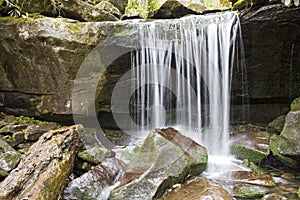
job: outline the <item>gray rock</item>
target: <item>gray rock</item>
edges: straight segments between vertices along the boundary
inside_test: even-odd
[[[3,135],[12,135],[17,132],[22,131],[27,128],[28,125],[23,124],[19,125],[14,125],[11,124],[7,125],[1,128],[0,130],[0,134]]]
[[[167,189],[176,183],[183,183],[188,175],[199,175],[205,170],[207,162],[207,150],[203,147],[192,140],[182,135],[171,127],[166,129],[157,129],[149,134],[140,148],[128,165],[125,175],[124,185],[112,191],[110,198],[111,200],[120,199],[142,199],[146,200],[161,197]]]
[[[63,198],[64,199],[82,200],[86,200],[97,199],[97,197],[101,200],[100,195],[104,195],[104,193],[106,188],[115,184],[119,181],[123,174],[124,170],[124,166],[123,162],[115,158],[108,158],[99,165],[94,168],[88,172],[70,182],[64,191]]]
[[[30,141],[36,141],[38,140],[40,136],[49,131],[57,128],[57,124],[55,123],[44,123],[46,124],[34,125],[30,125],[24,130],[24,134],[25,140]]]
[[[249,199],[258,198],[263,196],[268,193],[269,193],[269,190],[266,188],[260,186],[245,184],[239,184],[241,185],[236,185],[233,189],[234,195],[233,193],[234,197],[246,198]]]
[[[38,141],[31,146],[28,152],[22,158],[17,168],[13,170],[5,180],[0,183],[0,199],[10,200],[17,199],[56,199],[61,194],[66,180],[70,174],[72,169],[76,153],[82,145],[77,134],[84,129],[81,125],[74,126],[56,130],[45,133]]]
[[[20,160],[21,156],[21,154],[12,148],[9,144],[4,141],[0,139],[0,177],[8,174],[8,172],[9,172],[16,167]]]

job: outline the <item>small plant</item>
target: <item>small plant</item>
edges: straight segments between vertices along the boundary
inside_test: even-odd
[[[6,5],[6,6],[9,10],[8,14],[11,16],[18,17],[20,17],[22,14],[21,15],[22,11],[21,6],[19,4],[19,0],[5,0],[1,2],[2,5],[5,1]]]

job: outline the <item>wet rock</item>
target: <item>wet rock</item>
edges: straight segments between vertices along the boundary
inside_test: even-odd
[[[271,122],[267,125],[267,130],[269,133],[273,133],[280,134],[280,133],[282,130],[284,126],[286,115],[282,115],[280,116]]]
[[[92,147],[82,152],[78,153],[78,157],[85,161],[95,164],[99,164],[100,163],[107,158],[111,158],[115,156],[115,153],[112,151],[108,150],[104,148],[96,147]]]
[[[21,154],[12,148],[9,144],[4,141],[0,139],[0,177],[2,177],[8,175],[8,171],[9,172],[16,167],[16,166],[19,162],[21,157]]]
[[[30,147],[29,152],[23,156],[17,168],[13,170],[5,180],[0,183],[0,199],[10,200],[15,199],[57,199],[62,191],[65,181],[68,177],[73,167],[73,164],[76,153],[82,145],[78,137],[78,133],[84,129],[81,125],[77,125],[69,127],[47,132],[35,143]]]
[[[300,15],[298,15],[300,7],[292,7],[288,8],[281,4],[273,4],[273,5],[251,8],[251,12],[248,12],[241,16],[241,27],[244,45],[247,76],[247,94],[243,94],[247,96],[247,101],[244,107],[248,112],[246,120],[255,123],[267,124],[277,117],[284,114],[288,113],[291,99],[298,97],[300,93],[300,69],[294,66],[300,66],[300,59],[298,59],[300,53],[300,49],[295,47],[300,43],[299,32]],[[234,72],[232,87],[232,93],[235,97],[243,92],[240,88],[242,82],[239,78],[242,74],[242,70]],[[234,98],[234,104],[241,103],[242,98],[238,99]],[[241,112],[237,112],[233,115],[241,115]]]
[[[251,162],[258,164],[259,163],[268,156],[270,152],[269,150],[269,146],[268,142],[269,134],[266,132],[250,132],[248,133],[242,133],[236,134],[231,137],[232,141],[231,149],[233,153],[233,154],[242,159],[246,159],[250,161]]]
[[[292,103],[291,104],[290,109],[291,107],[291,111],[295,111],[300,109],[300,97],[299,97],[295,99],[294,99]]]
[[[121,178],[124,171],[124,166],[123,162],[115,158],[108,158],[99,165],[95,167],[95,168],[70,182],[64,191],[63,199],[83,200],[92,199],[97,199],[97,198],[101,199],[100,196],[104,189],[115,184]]]
[[[234,194],[232,194],[236,197],[251,199],[261,197],[269,192],[269,190],[265,188],[264,187],[247,184],[240,184],[242,185],[238,185],[234,186],[233,190]]]
[[[169,192],[160,199],[163,200],[170,200],[168,199],[177,200],[190,200],[195,199],[200,200],[211,199],[220,200],[218,199],[227,200],[231,200],[232,198],[230,194],[223,188],[219,185],[204,178],[199,177],[195,179],[194,179],[186,184],[185,184],[174,189],[170,192]]]
[[[58,125],[55,123],[44,123],[46,124],[34,125],[29,125],[24,131],[24,136],[27,141],[36,141],[38,140],[40,136],[49,131],[57,128]]]
[[[128,165],[125,175],[125,179],[123,185],[112,191],[110,198],[111,200],[118,199],[132,199],[133,196],[137,199],[147,199],[158,198],[162,196],[166,190],[176,183],[183,183],[186,179],[188,175],[198,175],[202,173],[206,167],[207,161],[207,150],[189,138],[182,135],[179,132],[172,128],[168,128],[166,129],[156,129],[149,134],[137,153]]]
[[[219,179],[223,181],[226,181],[234,183],[234,182],[241,183],[253,184],[262,186],[271,187],[276,185],[274,180],[271,175],[265,174],[260,174],[249,171],[234,171],[232,172],[227,172],[223,174],[220,175]]]
[[[114,149],[113,150],[115,153],[116,154],[115,157],[121,160],[126,164],[129,164],[130,162],[133,158],[135,154],[139,151],[140,147],[141,146],[125,146],[127,147]]]

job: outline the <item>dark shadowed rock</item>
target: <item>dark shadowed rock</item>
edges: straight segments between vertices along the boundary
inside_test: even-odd
[[[69,127],[47,132],[35,143],[30,147],[29,152],[23,156],[17,168],[13,170],[5,180],[0,183],[0,200],[27,199],[38,199],[42,200],[51,199],[57,199],[60,195],[64,187],[65,181],[70,174],[73,167],[73,164],[76,153],[82,145],[78,137],[78,132],[83,131],[83,127],[79,125]]]
[[[94,168],[88,172],[70,182],[64,191],[63,199],[70,200],[68,199],[77,200],[100,199],[101,192],[107,192],[104,190],[108,187],[113,185],[121,179],[124,172],[124,166],[123,162],[115,158],[108,158],[99,165]]]
[[[211,182],[203,178],[198,177],[198,178],[188,182],[188,183],[181,186],[177,187],[162,197],[161,200],[205,200],[209,199],[214,200],[231,200],[232,198],[230,194],[223,188],[219,185],[213,182]]]
[[[140,149],[130,162],[126,170],[125,176],[124,185],[112,191],[110,198],[111,200],[120,199],[147,199],[158,198],[162,196],[166,190],[176,183],[183,183],[186,179],[188,175],[198,175],[202,173],[206,167],[207,161],[207,150],[189,138],[182,135],[179,132],[172,128],[168,128],[166,129],[157,129],[148,135]]]
[[[38,140],[40,136],[49,131],[52,130],[56,129],[58,125],[55,123],[44,123],[46,124],[34,125],[29,125],[24,131],[24,136],[27,141],[36,141]]]
[[[267,130],[269,133],[273,133],[280,134],[281,130],[282,131],[284,124],[286,115],[282,115],[278,117],[268,124],[267,129]]]

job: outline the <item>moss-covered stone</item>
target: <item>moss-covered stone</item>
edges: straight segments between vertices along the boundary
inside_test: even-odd
[[[2,175],[8,175],[5,173],[9,172],[16,167],[20,160],[21,156],[21,154],[12,148],[9,144],[4,141],[0,139],[0,170]]]
[[[297,164],[296,160],[293,159],[289,157],[285,156],[281,154],[278,148],[279,148],[280,136],[274,135],[273,134],[270,138],[270,143],[269,141],[270,146],[270,150],[271,150],[273,155],[280,161],[287,166],[295,169],[296,167],[297,169]]]
[[[97,147],[91,147],[84,151],[78,153],[78,157],[85,161],[95,164],[99,164],[100,163],[107,158],[110,158],[115,156],[115,153],[109,150],[103,148]]]
[[[269,133],[273,133],[280,134],[280,133],[282,130],[284,126],[285,120],[286,115],[283,115],[279,116],[279,117],[275,119],[267,125],[267,130]]]
[[[247,184],[242,184],[244,185],[239,185],[234,187],[233,192],[234,192],[234,196],[237,197],[243,198],[250,199],[261,197],[269,192],[269,190],[260,186],[251,185]]]
[[[299,199],[300,197],[300,186],[297,193],[298,197]]]
[[[237,144],[233,144],[231,147],[233,154],[242,159],[246,159],[256,164],[261,163],[262,160],[267,157],[269,153],[266,153],[252,148],[244,145]]]
[[[291,111],[295,110],[300,109],[300,97],[299,97],[295,99],[294,99],[292,103],[291,104],[290,109],[291,107]]]

